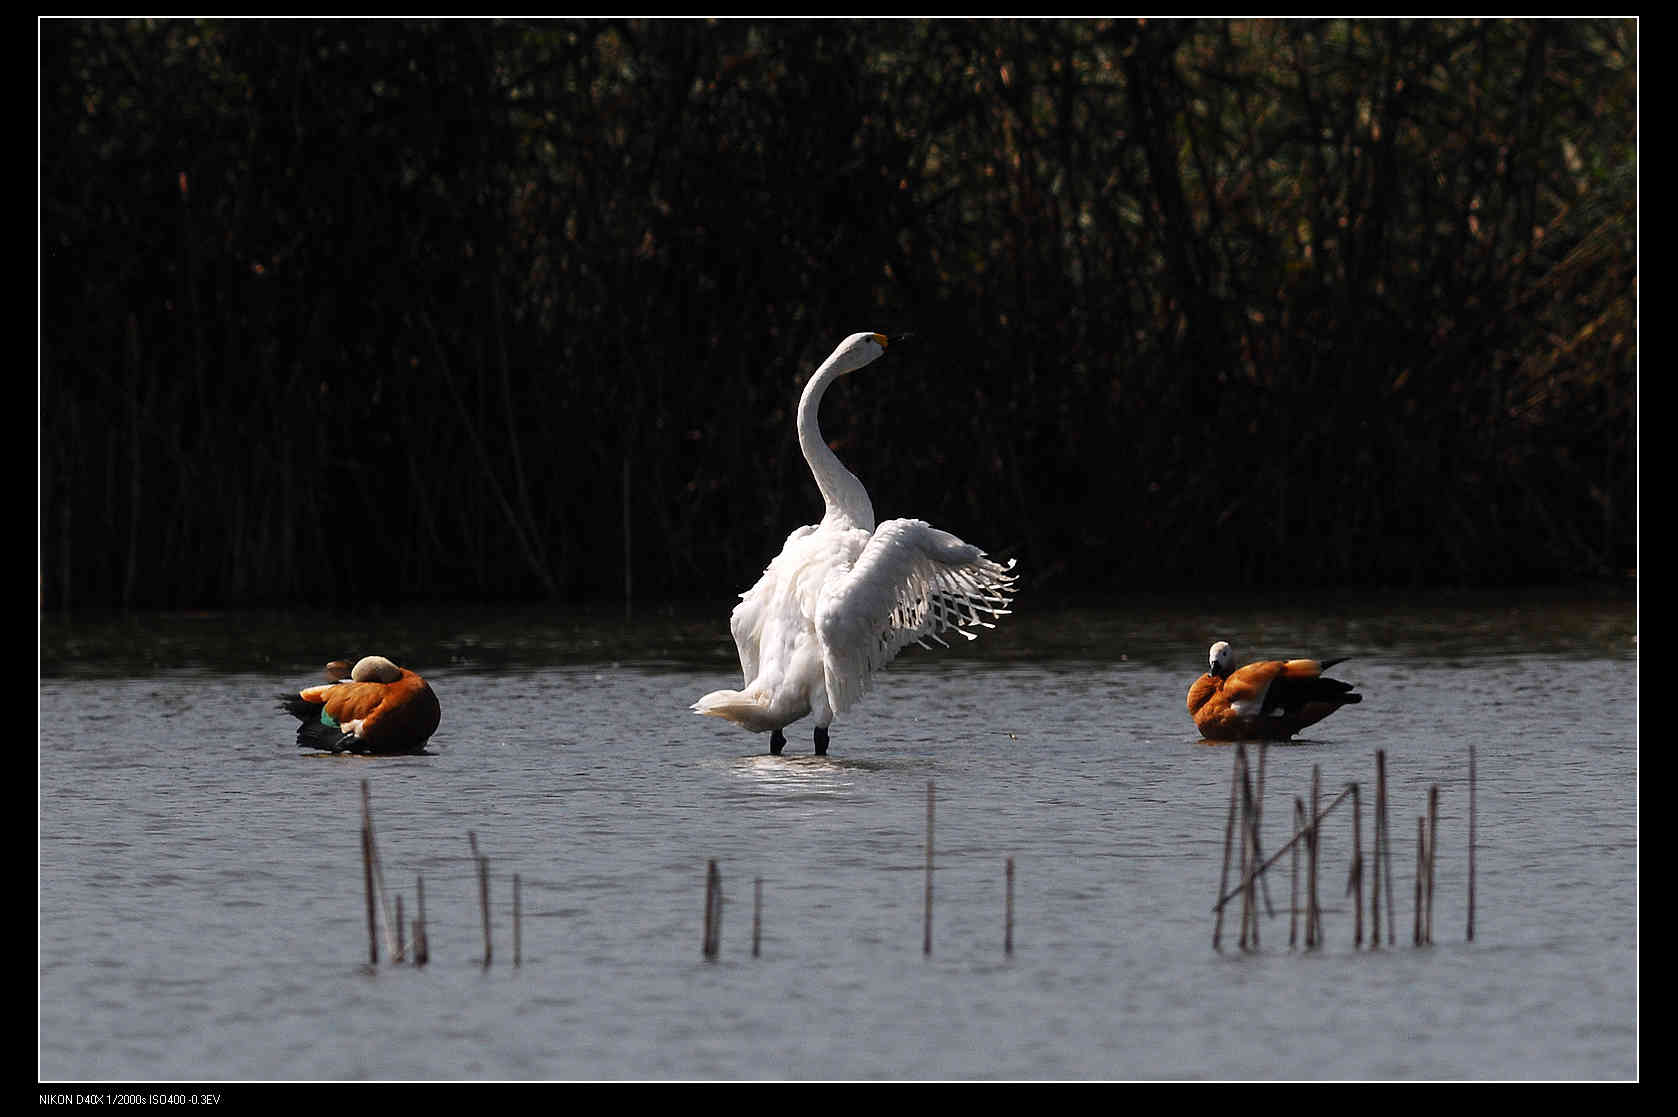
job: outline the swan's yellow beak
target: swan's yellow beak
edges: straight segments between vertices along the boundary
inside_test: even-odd
[[[888,338],[882,334],[876,333],[871,336],[884,348],[888,346]]]

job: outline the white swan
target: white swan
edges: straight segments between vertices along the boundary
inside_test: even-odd
[[[780,755],[785,744],[784,726],[813,714],[815,754],[826,754],[830,723],[862,697],[873,676],[911,642],[922,644],[952,630],[973,640],[972,627],[995,627],[984,618],[1005,615],[1014,593],[1013,559],[1005,566],[986,558],[983,551],[918,519],[893,519],[876,527],[873,507],[863,484],[843,466],[821,436],[817,416],[820,400],[833,381],[880,358],[889,343],[885,335],[865,332],[848,336],[812,376],[800,399],[797,421],[799,443],[827,506],[821,523],[798,528],[732,613],[731,626],[745,680],[742,690],[717,690],[699,699],[691,709],[728,720],[754,732],[771,731],[770,753]]]

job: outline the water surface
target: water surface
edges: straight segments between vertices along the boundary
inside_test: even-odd
[[[1315,611],[1272,601],[1214,613],[1168,602],[1116,609],[1026,610],[969,647],[902,655],[859,708],[834,726],[832,756],[812,758],[807,724],[792,726],[785,758],[764,756],[767,740],[686,710],[696,696],[736,679],[725,610],[620,619],[462,611],[323,625],[319,618],[202,616],[45,625],[40,699],[40,1075],[44,1080],[769,1079],[1624,1079],[1638,1076],[1636,622],[1627,601],[1526,597],[1340,600]],[[1276,877],[1259,950],[1211,946],[1233,752],[1199,742],[1182,700],[1217,637],[1252,655],[1338,654],[1366,699],[1266,755],[1266,844],[1274,847],[1315,766],[1327,790],[1374,779],[1374,751],[1388,755],[1400,938],[1389,948],[1357,948],[1344,884],[1351,848],[1349,816],[1324,834],[1326,945],[1289,949],[1286,875]],[[438,690],[445,716],[431,755],[374,760],[300,755],[272,695],[313,682],[324,659],[375,650],[422,670]],[[369,967],[358,831],[362,781],[369,785],[386,882],[412,912],[416,877],[424,876],[432,963]],[[1442,789],[1433,946],[1411,945],[1414,827],[1432,783]],[[1478,759],[1477,939],[1465,943],[1469,744]],[[726,893],[720,958],[701,958],[705,866],[717,860]],[[936,785],[933,952],[921,952],[927,783]],[[494,960],[486,969],[469,831],[490,859]],[[1004,864],[1016,862],[1014,954],[1003,954]],[[522,964],[513,966],[511,877],[520,876]],[[763,880],[762,956],[751,956],[753,880]]]

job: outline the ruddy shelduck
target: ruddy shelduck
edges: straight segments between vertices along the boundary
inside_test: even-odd
[[[280,697],[282,708],[299,719],[297,746],[335,753],[399,754],[420,752],[440,725],[440,704],[428,683],[415,672],[399,667],[387,658],[375,655],[362,658],[347,672],[345,661],[335,661],[325,669],[329,682]]]
[[[1187,709],[1204,738],[1214,740],[1261,739],[1284,740],[1337,711],[1341,706],[1361,702],[1363,695],[1353,692],[1353,685],[1326,677],[1324,671],[1344,659],[1321,661],[1306,659],[1260,661],[1237,668],[1229,644],[1221,640],[1210,647],[1208,671],[1192,684],[1187,695]]]

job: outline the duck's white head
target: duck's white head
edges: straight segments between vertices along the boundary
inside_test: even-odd
[[[354,682],[368,682],[391,683],[401,678],[401,671],[393,662],[382,656],[375,655],[362,658],[356,664],[350,676]]]
[[[1208,673],[1219,677],[1228,677],[1235,667],[1233,653],[1227,641],[1219,641],[1211,645],[1209,652],[1209,662]]]
[[[849,336],[841,343],[830,357],[828,363],[833,366],[837,374],[844,374],[861,368],[873,362],[885,353],[888,343],[886,335],[868,332],[861,332]]]

